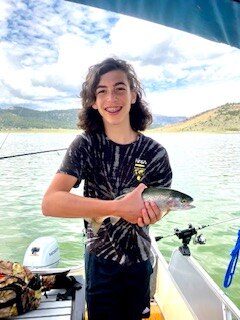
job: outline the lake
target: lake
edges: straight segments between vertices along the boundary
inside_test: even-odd
[[[193,197],[196,208],[188,211],[171,212],[159,222],[151,227],[153,234],[163,236],[171,235],[159,241],[159,248],[169,261],[172,249],[182,244],[176,236],[172,236],[175,228],[186,229],[190,223],[196,227],[207,225],[211,226],[200,231],[206,238],[206,245],[194,245],[192,241],[189,246],[192,254],[212,277],[227,295],[240,307],[240,262],[237,266],[231,286],[227,289],[223,288],[223,281],[230,258],[230,254],[237,240],[237,234],[240,227],[240,200],[240,134],[164,133],[150,135],[164,145],[168,151],[173,171],[173,181],[172,188],[185,192]],[[0,259],[7,259],[15,261],[22,261],[27,247],[34,239],[41,236],[52,235],[56,237],[60,248],[61,256],[61,266],[75,266],[83,261],[84,241],[83,232],[83,224],[81,219],[64,219],[44,217],[41,212],[41,202],[42,196],[61,161],[65,151],[59,151],[0,160],[0,216],[1,228],[0,239],[1,243],[0,254]],[[9,133],[0,133],[0,156],[57,149],[66,148],[74,138],[76,133]],[[74,191],[81,193],[81,189]]]

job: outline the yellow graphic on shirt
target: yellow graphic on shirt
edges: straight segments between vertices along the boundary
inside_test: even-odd
[[[146,168],[146,164],[147,164],[146,160],[135,159],[137,160],[135,160],[134,173],[138,181],[141,181],[144,175]]]

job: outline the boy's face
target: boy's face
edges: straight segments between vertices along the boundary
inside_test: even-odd
[[[131,91],[130,87],[129,82],[126,75],[123,71],[119,70],[115,70],[107,73],[101,76],[100,80],[97,86],[95,94],[96,98],[94,105],[92,107],[97,110],[103,118],[104,126],[118,125],[130,123],[129,115],[131,104],[135,103],[136,99],[136,91]]]

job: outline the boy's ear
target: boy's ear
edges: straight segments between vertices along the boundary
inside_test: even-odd
[[[134,104],[136,101],[137,97],[137,93],[134,91],[132,91],[132,95],[131,104]]]

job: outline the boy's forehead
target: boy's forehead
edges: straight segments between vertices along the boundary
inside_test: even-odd
[[[121,70],[114,70],[106,73],[101,76],[99,81],[98,86],[100,85],[115,84],[121,83],[126,84],[128,84],[128,80],[127,76],[125,72]]]

